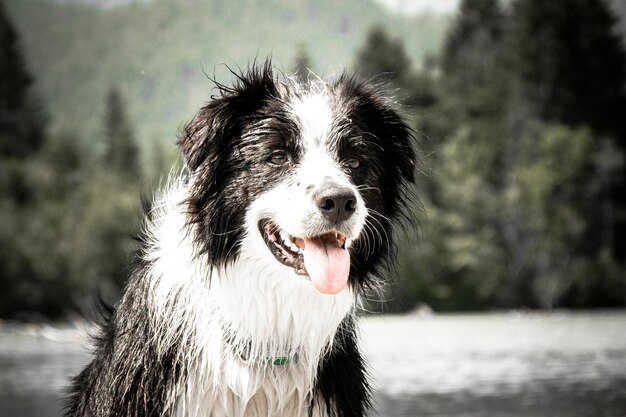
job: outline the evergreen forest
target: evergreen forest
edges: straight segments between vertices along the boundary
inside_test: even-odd
[[[194,14],[166,0],[137,2],[110,8],[99,8],[81,3],[28,0],[0,2],[0,318],[65,318],[88,312],[98,295],[113,304],[124,287],[141,220],[140,194],[148,199],[172,170],[180,169],[174,145],[175,133],[211,95],[211,78],[220,78],[221,61],[245,68],[253,59],[270,54],[278,67],[305,79],[312,73],[328,74],[346,69],[385,84],[400,103],[414,131],[420,157],[413,209],[415,227],[398,231],[397,264],[388,278],[395,283],[369,295],[367,309],[404,312],[425,304],[436,311],[511,309],[605,308],[626,307],[626,11],[620,1],[597,0],[463,0],[452,17],[427,13],[409,17],[384,15],[378,4],[367,8],[355,0],[340,7],[329,1],[300,0],[280,9],[278,0],[262,0],[242,13],[235,2],[208,1]],[[306,19],[316,19],[323,24],[297,31]],[[299,34],[280,48],[290,27]],[[249,40],[260,36],[268,50]]]

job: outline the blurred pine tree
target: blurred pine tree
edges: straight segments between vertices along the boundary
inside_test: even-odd
[[[116,89],[111,89],[107,99],[107,111],[104,118],[104,153],[100,159],[90,154],[77,135],[70,133],[46,135],[42,115],[33,104],[31,86],[32,80],[21,58],[17,38],[0,4],[0,298],[0,317],[15,317],[25,311],[42,313],[49,316],[58,317],[78,308],[93,296],[93,289],[120,288],[124,281],[130,252],[133,248],[131,237],[137,233],[139,225],[138,192],[142,175],[140,155],[121,95]]]
[[[105,146],[103,162],[107,167],[129,178],[137,179],[141,177],[141,166],[139,158],[139,151],[130,122],[127,115],[124,101],[120,91],[115,86],[109,90],[106,99],[106,105],[103,123],[104,131],[104,142]]]
[[[607,249],[622,262],[626,263],[626,153],[626,51],[618,31],[617,18],[613,15],[608,3],[602,0],[559,0],[547,2],[539,0],[518,0],[513,3],[512,8],[511,63],[515,69],[517,82],[515,93],[518,101],[516,106],[532,117],[550,121],[559,121],[572,127],[589,126],[595,133],[595,149],[611,148],[620,154],[614,162],[599,160],[594,172],[596,185],[590,199],[591,205],[589,215],[594,218],[586,234],[586,251],[597,254]]]
[[[28,191],[24,187],[21,170],[17,160],[25,158],[32,155],[38,151],[44,140],[44,119],[40,111],[37,107],[31,91],[32,78],[22,58],[17,35],[8,19],[2,4],[0,2],[0,162],[0,191],[17,200],[23,202],[28,198]]]
[[[364,45],[357,51],[356,60],[354,67],[357,72],[363,76],[368,77],[373,77],[393,82],[402,78],[411,70],[412,64],[401,39],[391,37],[381,26],[374,26],[368,33]]]
[[[622,138],[624,102],[624,51],[613,28],[614,20],[602,0],[545,2],[534,0],[515,0],[509,12],[497,0],[464,0],[446,39],[440,59],[440,75],[436,80],[433,131],[442,141],[426,162],[434,168],[421,195],[428,212],[420,239],[405,246],[401,258],[401,289],[411,293],[410,298],[427,302],[440,309],[499,307],[535,307],[620,305],[626,302],[624,272],[614,261],[626,233],[619,233],[619,201],[616,184],[624,184],[619,170],[624,150],[610,144]],[[607,148],[619,153],[607,159]]]
[[[299,80],[304,81],[308,80],[309,75],[312,71],[314,72],[313,64],[308,50],[305,44],[299,44],[296,53],[292,70],[293,73]]]
[[[24,214],[31,207],[36,196],[29,175],[32,156],[38,152],[44,141],[44,125],[42,116],[33,103],[31,88],[32,79],[21,56],[18,38],[6,14],[2,3],[0,3],[0,316],[20,308],[20,303],[31,298],[33,294],[39,291],[37,279],[29,262],[27,254],[23,251],[20,239],[28,220]]]
[[[441,81],[442,93],[446,98],[445,103],[448,108],[448,122],[453,121],[459,122],[464,119],[486,116],[484,117],[501,118],[507,108],[508,92],[508,74],[502,64],[506,21],[504,13],[498,0],[468,0],[462,2],[458,14],[445,39],[440,58],[441,66]]]
[[[626,119],[623,112],[626,107],[626,52],[617,28],[617,18],[613,15],[607,2],[603,0],[556,0],[547,2],[539,0],[515,0],[512,6],[512,38],[509,46],[513,56],[513,64],[519,77],[518,93],[530,108],[532,116],[544,120],[558,120],[571,126],[588,125],[597,133],[615,135],[626,142]]]

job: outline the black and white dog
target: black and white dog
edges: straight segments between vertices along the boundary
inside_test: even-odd
[[[375,285],[392,252],[392,225],[405,216],[409,182],[413,181],[415,157],[410,130],[380,89],[345,75],[332,82],[315,80],[303,83],[274,75],[268,62],[238,75],[234,87],[219,86],[220,94],[212,99],[186,128],[178,144],[186,165],[185,174],[171,181],[148,212],[136,265],[122,300],[103,325],[92,362],[75,379],[68,407],[68,416],[112,417],[171,416],[217,417],[250,416],[363,416],[369,407],[368,380],[355,335],[354,311],[364,290]]]

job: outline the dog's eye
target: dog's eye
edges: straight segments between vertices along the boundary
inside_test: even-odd
[[[356,157],[352,157],[346,160],[346,164],[349,168],[354,170],[359,169],[362,165],[362,160]]]
[[[288,158],[286,153],[283,151],[276,151],[270,155],[269,162],[274,165],[279,166],[280,166],[288,162]]]

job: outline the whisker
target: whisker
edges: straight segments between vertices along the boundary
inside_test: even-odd
[[[394,224],[393,223],[392,219],[373,209],[369,208],[368,207],[368,212],[374,213],[376,215],[381,218],[387,220],[390,224]]]
[[[380,189],[377,187],[369,186],[365,184],[361,184],[363,185],[357,185],[356,188],[357,190],[362,191],[372,190],[377,191],[380,193]]]
[[[381,221],[377,218],[373,216],[370,216],[369,219],[372,220],[376,221],[380,227],[383,231],[385,235],[385,240],[389,247],[390,240],[386,230],[383,225]],[[380,238],[381,244],[383,244],[384,243],[381,235]],[[391,221],[390,220],[384,217],[382,218],[384,218],[389,221]],[[377,229],[377,231],[380,236],[380,233]]]

